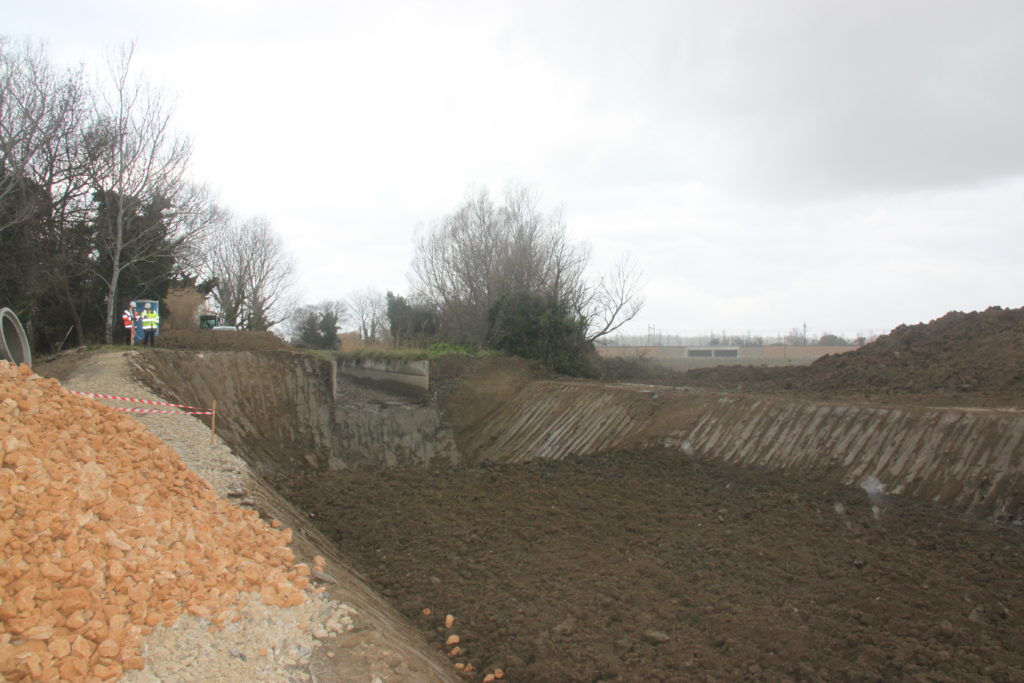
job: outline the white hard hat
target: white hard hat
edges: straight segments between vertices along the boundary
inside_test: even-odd
[[[144,306],[145,309],[151,309],[152,307],[150,303],[146,303]]]

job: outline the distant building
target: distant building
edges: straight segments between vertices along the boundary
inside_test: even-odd
[[[603,357],[641,358],[680,370],[684,370],[722,365],[761,365],[765,366],[806,365],[825,355],[843,353],[854,350],[858,346],[777,345],[761,346],[598,346],[597,353]]]

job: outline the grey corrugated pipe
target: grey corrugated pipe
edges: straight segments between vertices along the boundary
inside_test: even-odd
[[[0,358],[19,364],[25,364],[31,366],[32,358],[28,338],[18,318],[10,308],[1,308],[0,313]]]

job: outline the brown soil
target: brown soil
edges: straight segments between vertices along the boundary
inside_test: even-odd
[[[331,473],[279,478],[276,483],[406,615],[420,625],[439,649],[452,650],[447,637],[457,634],[460,651],[451,659],[485,674],[499,668],[516,681],[858,680],[1024,680],[1024,594],[1020,589],[1024,557],[1021,530],[967,519],[923,503],[897,499],[882,502],[877,520],[864,490],[680,457],[679,451],[638,450],[576,460],[483,468]],[[446,613],[456,618],[451,629],[442,624]]]
[[[970,519],[921,502],[894,497],[874,503],[863,490],[763,469],[742,468],[681,456],[679,450],[638,449],[567,461],[453,469],[331,472],[279,477],[275,483],[403,613],[427,633],[434,647],[448,651],[472,681],[501,668],[509,681],[851,680],[1024,681],[1023,530]],[[895,404],[1024,407],[1024,309],[994,309],[979,313],[951,313],[927,325],[903,326],[856,352],[821,359],[807,368],[724,368],[686,373],[686,384],[722,390]],[[486,420],[488,391],[503,391],[526,379],[511,359],[502,384],[474,385],[473,400],[444,408]],[[469,371],[452,382],[474,384],[472,360]]]
[[[684,384],[719,390],[779,394],[828,399],[852,399],[886,403],[949,406],[1024,407],[1024,308],[1008,309],[994,307],[982,312],[951,312],[931,323],[898,327],[874,342],[852,352],[823,357],[806,367],[769,368],[746,366],[717,367],[686,372],[677,380]]]
[[[156,345],[163,348],[220,351],[278,351],[292,348],[279,337],[270,332],[198,330],[163,330],[156,339]]]

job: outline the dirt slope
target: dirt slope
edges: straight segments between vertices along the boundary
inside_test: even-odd
[[[167,330],[161,332],[156,341],[157,346],[163,348],[220,351],[280,351],[292,348],[279,337],[270,332],[194,330]]]
[[[982,312],[952,312],[927,324],[902,325],[874,342],[849,353],[822,357],[807,367],[775,368],[736,366],[692,370],[682,375],[681,383],[720,390],[779,394],[829,399],[854,399],[886,403],[949,406],[1024,407],[1024,308],[1008,309],[994,307]]]
[[[758,468],[742,468],[681,456],[679,450],[633,449],[594,457],[512,466],[282,476],[275,482],[410,619],[416,619],[438,648],[451,652],[450,635],[460,636],[451,659],[482,672],[502,669],[509,681],[855,680],[1024,681],[1024,599],[1020,590],[1024,559],[1022,530],[959,516],[933,505]],[[981,313],[952,313],[932,323],[900,328],[855,353],[822,359],[806,369],[725,368],[687,373],[687,384],[734,391],[893,404],[1020,406],[1024,381],[1024,310],[991,309]],[[463,385],[445,408],[487,420],[490,392],[499,394],[527,380],[521,369],[502,367],[468,395]],[[464,384],[484,375],[476,369],[458,378]],[[446,628],[439,615],[454,614],[454,627]]]

